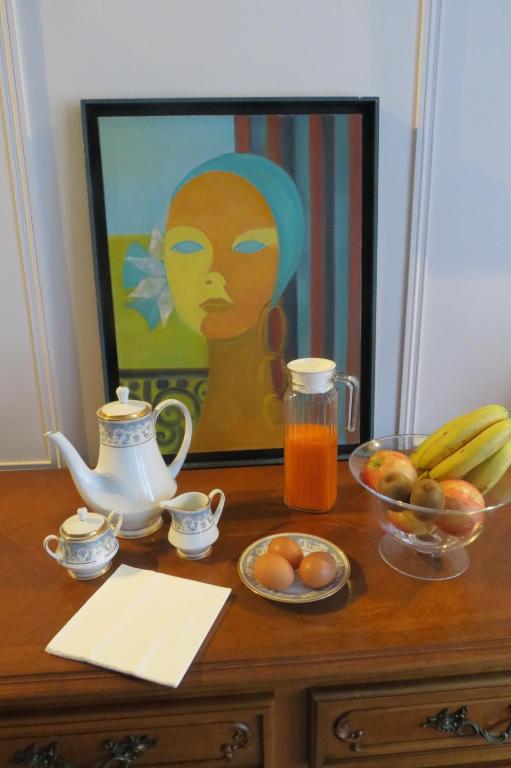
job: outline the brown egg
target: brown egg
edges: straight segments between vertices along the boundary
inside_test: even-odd
[[[320,588],[330,583],[334,578],[337,572],[337,565],[335,560],[329,553],[323,552],[314,552],[305,557],[300,565],[299,572],[301,578],[304,584],[311,588]]]
[[[283,536],[279,536],[271,540],[268,546],[268,552],[280,555],[288,561],[294,570],[298,569],[299,566],[304,557],[301,549],[297,543],[291,538]]]
[[[294,572],[288,561],[282,555],[267,552],[256,559],[254,566],[254,575],[258,582],[267,588],[280,591],[288,589],[294,581]]]

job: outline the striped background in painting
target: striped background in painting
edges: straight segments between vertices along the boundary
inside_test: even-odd
[[[284,356],[286,361],[299,357],[317,356],[335,359],[338,370],[360,376],[362,205],[362,115],[239,115],[235,117],[236,151],[263,155],[281,165],[296,182],[304,205],[306,222],[305,246],[299,265],[280,302],[287,322]],[[359,433],[344,433],[345,395],[340,388],[339,442],[359,442]],[[273,347],[278,345],[282,320],[277,311],[270,315],[268,334]],[[282,391],[285,385],[280,365],[274,365],[272,370],[277,390]]]

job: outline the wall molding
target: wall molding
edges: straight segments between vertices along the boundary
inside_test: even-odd
[[[14,205],[15,205],[19,252],[24,282],[26,308],[30,326],[33,357],[39,398],[39,404],[44,431],[55,430],[57,426],[57,410],[48,339],[42,299],[30,199],[27,166],[28,162],[24,139],[25,119],[22,106],[23,100],[18,87],[19,55],[13,15],[11,11],[11,0],[0,0],[0,92]],[[21,460],[17,462],[0,462],[0,469],[44,467],[59,465],[59,460],[53,448],[46,442],[47,457],[41,460]]]
[[[0,472],[5,471],[23,470],[46,469],[54,467],[56,465],[51,461],[51,457],[47,459],[39,460],[34,460],[4,461],[0,462]]]
[[[418,61],[415,132],[414,171],[411,206],[410,238],[404,335],[399,416],[399,433],[410,433],[415,431],[416,406],[423,313],[423,303],[431,189],[432,162],[433,158],[440,40],[441,32],[442,0],[423,0]]]

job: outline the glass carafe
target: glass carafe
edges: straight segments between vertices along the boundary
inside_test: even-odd
[[[337,494],[338,399],[336,383],[341,382],[347,386],[349,391],[348,417],[346,427],[348,431],[354,431],[358,417],[359,381],[356,377],[336,372],[336,362],[321,358],[301,358],[288,363],[289,385],[284,398],[284,438],[285,504],[291,508],[315,512],[326,512],[335,505]]]

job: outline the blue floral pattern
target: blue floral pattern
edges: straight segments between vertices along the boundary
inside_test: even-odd
[[[139,445],[146,442],[155,437],[155,428],[152,414],[148,414],[146,417],[132,421],[106,421],[98,419],[100,438],[100,442],[105,445],[116,447],[126,447]]]
[[[118,540],[111,534],[109,533],[92,543],[88,544],[81,542],[74,543],[67,540],[61,539],[60,543],[57,549],[57,553],[64,565],[84,564],[98,562],[109,558],[118,548]]]
[[[213,518],[210,510],[208,509],[201,513],[194,513],[194,515],[184,514],[172,510],[172,528],[179,533],[191,533],[204,532],[210,529],[213,525]]]

